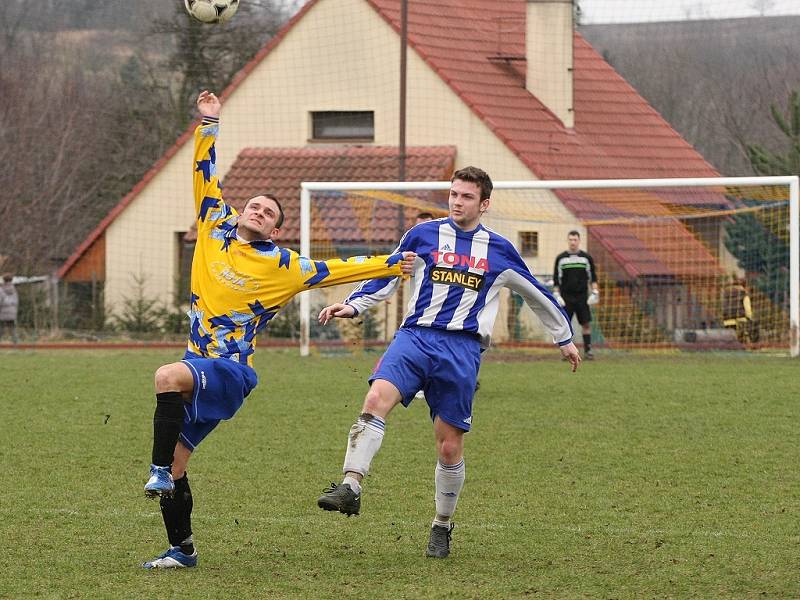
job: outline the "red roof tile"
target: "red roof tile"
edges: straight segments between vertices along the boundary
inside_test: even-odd
[[[491,57],[499,54],[521,57],[525,54],[525,32],[526,0],[416,0],[409,4],[409,43],[419,54],[523,161],[541,179],[589,179],[671,177],[714,177],[718,173],[576,32],[574,40],[574,94],[575,128],[570,131],[524,87],[524,60],[515,60],[512,68]],[[367,0],[397,31],[400,27],[399,0]]]

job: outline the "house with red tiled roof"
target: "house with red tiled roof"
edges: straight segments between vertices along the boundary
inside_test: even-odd
[[[484,168],[496,180],[596,179],[717,176],[716,172],[574,29],[571,1],[558,0],[411,0],[409,4],[406,133],[408,180],[447,180],[455,169],[471,164]],[[218,171],[223,175],[226,199],[235,205],[264,190],[276,191],[286,207],[287,226],[279,242],[295,246],[299,219],[299,183],[304,180],[394,180],[398,177],[400,0],[309,0],[290,22],[245,66],[222,95],[224,104],[217,153]],[[107,306],[113,310],[137,276],[151,296],[173,298],[193,220],[191,196],[191,131],[187,131],[84,241],[57,273],[66,281],[103,281]],[[585,225],[602,214],[625,214],[626,194],[536,192],[522,199],[497,192],[486,223],[515,242],[534,243],[525,257],[534,273],[548,274],[569,230],[577,229],[588,235],[589,250],[601,257],[602,269],[630,277],[674,274],[684,267],[668,259],[657,241],[669,238],[682,247],[685,265],[701,260],[717,265],[717,258],[677,220],[664,222],[649,238],[637,236],[621,225]],[[398,237],[396,208],[369,222],[373,241],[351,231],[349,245],[386,245]],[[637,213],[660,214],[679,199],[641,191],[635,198]],[[334,211],[317,216],[316,230],[346,230],[358,217]],[[514,203],[540,207],[539,216],[522,218]],[[715,195],[710,204],[725,202]]]

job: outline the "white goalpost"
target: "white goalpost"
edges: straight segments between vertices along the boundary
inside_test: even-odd
[[[510,232],[526,223],[537,223],[540,229],[560,232],[579,225],[591,236],[607,242],[597,247],[611,248],[607,259],[609,272],[625,261],[613,247],[613,243],[631,246],[630,240],[644,239],[642,250],[671,265],[674,279],[682,279],[682,289],[667,292],[663,277],[649,276],[655,291],[642,295],[640,283],[617,282],[605,298],[624,295],[630,306],[620,306],[621,312],[641,312],[641,319],[660,323],[662,344],[675,339],[711,335],[709,310],[688,306],[690,301],[706,305],[719,295],[719,287],[705,289],[697,282],[709,280],[709,275],[699,274],[699,256],[714,256],[716,273],[722,273],[749,251],[744,242],[734,249],[740,255],[732,256],[722,245],[730,235],[726,227],[738,218],[746,219],[751,228],[764,230],[759,238],[762,251],[769,253],[772,233],[780,240],[788,239],[788,265],[781,265],[778,270],[788,272],[788,302],[774,300],[785,296],[773,295],[772,304],[781,304],[769,314],[781,314],[783,332],[778,340],[793,358],[800,355],[800,211],[800,179],[796,176],[736,177],[613,180],[494,181],[493,204],[484,221],[491,227],[499,229],[516,244],[516,240],[494,224],[501,222]],[[377,201],[386,201],[387,193],[443,192],[449,189],[451,182],[311,182],[301,183],[300,224],[300,254],[312,256],[312,194],[331,194],[343,199],[348,193],[363,196],[374,191]],[[300,295],[300,352],[304,357],[310,353],[311,297],[306,293]],[[612,309],[609,305],[606,328],[613,334],[635,342],[634,322],[612,327]],[[755,288],[764,287],[764,274],[755,275],[737,266],[742,277],[754,276],[754,303],[763,297],[764,306],[769,305],[769,294]],[[666,246],[690,248],[677,267],[675,256],[667,256]],[[657,305],[668,293],[677,298],[669,315]],[[687,320],[686,313],[695,314],[695,333],[677,326]],[[552,213],[543,214],[544,197],[554,197]],[[559,237],[539,259],[546,266],[547,252],[564,240]],[[612,207],[608,215],[597,211],[592,203],[599,198],[597,206]],[[763,191],[779,188],[786,190],[773,197]],[[628,254],[635,254],[636,248],[627,247]],[[663,198],[665,193],[682,199]],[[708,209],[709,202],[716,203],[714,210]],[[658,235],[664,239],[661,249]],[[667,222],[680,225],[663,226]]]

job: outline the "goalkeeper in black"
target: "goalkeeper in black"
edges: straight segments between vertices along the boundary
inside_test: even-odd
[[[581,238],[578,231],[574,230],[569,232],[567,238],[569,248],[556,257],[553,272],[553,291],[555,299],[564,307],[570,322],[575,314],[582,328],[584,347],[584,358],[590,360],[594,358],[591,349],[591,312],[589,306],[595,304],[599,301],[599,289],[597,281],[597,274],[593,259],[588,253],[580,249]]]

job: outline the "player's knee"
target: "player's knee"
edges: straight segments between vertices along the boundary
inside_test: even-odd
[[[438,450],[440,460],[444,464],[452,465],[457,463],[461,460],[463,452],[463,447],[460,440],[446,438],[440,441]]]
[[[170,391],[182,391],[180,374],[174,365],[163,365],[155,373],[155,384],[156,392],[159,393]]]
[[[382,396],[372,388],[366,394],[362,410],[363,414],[382,416],[386,413],[387,405],[388,404]]]

